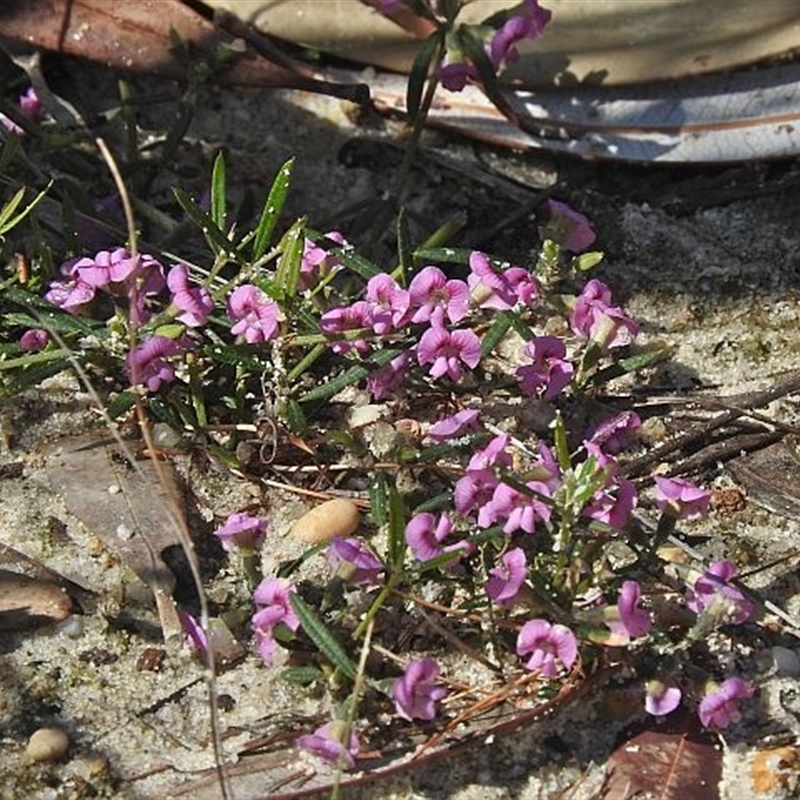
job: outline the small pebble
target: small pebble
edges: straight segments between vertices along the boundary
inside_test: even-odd
[[[69,738],[63,731],[57,728],[41,728],[34,732],[31,736],[26,747],[26,754],[29,759],[35,762],[56,761],[66,754],[69,747]]]
[[[296,521],[292,529],[293,535],[306,543],[313,544],[328,542],[338,535],[344,537],[352,535],[358,528],[360,516],[358,508],[352,501],[342,498],[337,498],[325,502],[305,514]]]

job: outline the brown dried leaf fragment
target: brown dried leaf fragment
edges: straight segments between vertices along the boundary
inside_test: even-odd
[[[163,552],[169,548],[181,549],[179,520],[174,516],[183,513],[183,501],[175,475],[168,463],[155,464],[149,459],[133,460],[122,445],[112,440],[99,440],[96,434],[59,440],[49,451],[45,469],[51,486],[61,495],[66,506],[107,548],[149,586],[154,595],[165,639],[183,635],[172,596],[176,577],[163,560]]]
[[[722,754],[713,735],[702,729],[696,717],[688,712],[677,712],[662,722],[649,721],[646,729],[639,725],[625,733],[608,762],[609,776],[601,796],[603,800],[714,800],[720,797],[719,788],[722,772]]]
[[[69,617],[73,609],[72,600],[63,588],[53,582],[29,577],[7,570],[0,570],[0,631],[23,631],[58,623]]]

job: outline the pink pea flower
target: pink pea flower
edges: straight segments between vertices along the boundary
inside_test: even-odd
[[[256,344],[271,340],[278,334],[278,305],[267,297],[255,284],[243,284],[234,289],[228,299],[227,306],[228,317],[234,322],[230,332],[235,336],[242,336],[246,344]]]
[[[372,328],[373,322],[372,308],[366,301],[357,301],[351,305],[332,309],[323,313],[320,319],[320,328],[325,335],[334,336],[350,331]],[[333,352],[339,354],[344,354],[353,350],[362,354],[368,352],[370,346],[366,339],[362,338],[344,339],[332,341],[329,346]]]
[[[656,476],[655,503],[661,511],[678,519],[693,520],[699,519],[707,514],[710,502],[710,493],[685,479]]]
[[[501,520],[505,521],[502,529],[507,535],[517,530],[521,529],[528,533],[534,533],[537,519],[549,523],[552,510],[550,506],[536,497],[522,492],[501,482],[495,489],[491,500],[479,510],[478,522],[481,527],[487,527]],[[528,481],[525,486],[538,494],[549,497],[550,489],[546,484],[538,481]]]
[[[468,471],[464,476],[457,481],[454,487],[454,505],[459,514],[466,515],[475,510],[484,508],[491,501],[494,491],[499,484],[499,480],[493,471],[488,469],[482,470],[473,469]],[[482,527],[489,527],[492,523],[488,522]]]
[[[641,419],[634,411],[625,411],[606,420],[595,427],[588,437],[590,441],[600,446],[607,453],[614,455],[627,448],[630,444],[636,431],[641,427]]]
[[[77,314],[87,306],[94,298],[96,291],[94,287],[82,281],[74,279],[69,281],[53,281],[49,284],[49,288],[43,297],[47,302],[72,314]]]
[[[485,447],[478,451],[471,457],[467,468],[468,472],[477,471],[494,468],[501,468],[510,467],[512,463],[512,457],[508,449],[510,438],[508,434],[499,434],[489,441]]]
[[[544,442],[540,442],[537,448],[538,457],[531,465],[526,475],[532,480],[538,481],[546,485],[551,494],[555,492],[562,484],[562,476],[561,469],[551,450]]]
[[[391,275],[383,273],[371,277],[366,286],[365,299],[371,308],[373,330],[379,335],[389,333],[405,324],[411,301],[409,291],[402,288]]]
[[[638,334],[639,328],[636,322],[626,315],[620,307],[610,305],[612,293],[603,282],[593,278],[586,285],[576,300],[570,316],[570,326],[576,334],[587,338],[603,349],[609,349],[629,345]]]
[[[379,575],[384,569],[383,565],[371,549],[362,542],[354,537],[345,538],[337,536],[332,541],[326,552],[326,558],[331,569],[350,585],[376,585],[379,581]]]
[[[481,358],[480,340],[472,330],[461,329],[450,332],[446,328],[434,326],[423,332],[417,347],[417,359],[420,366],[431,364],[429,373],[435,380],[446,374],[453,382],[460,382],[462,375],[462,363],[471,369],[476,367]]]
[[[293,632],[299,628],[300,622],[291,606],[290,595],[296,590],[288,580],[275,578],[265,578],[254,591],[254,601],[259,608],[251,619],[251,626],[253,630],[257,649],[265,665],[269,666],[274,662],[277,651],[277,643],[274,637],[274,629],[278,626],[283,626]]]
[[[640,587],[637,581],[629,580],[622,583],[617,605],[617,619],[611,619],[607,623],[612,632],[628,639],[634,639],[645,635],[650,631],[652,624],[649,614],[639,607],[641,592]]]
[[[617,481],[613,490],[607,489],[596,493],[584,510],[584,516],[609,526],[612,530],[620,532],[625,528],[638,501],[638,495],[634,484],[626,479]]]
[[[738,677],[727,678],[722,684],[709,683],[706,688],[706,693],[699,704],[698,713],[703,727],[721,729],[739,721],[742,716],[737,704],[740,700],[750,698],[754,692],[752,685]]]
[[[675,710],[678,706],[682,698],[682,694],[679,688],[669,686],[657,680],[650,680],[645,687],[645,708],[648,713],[654,716],[664,716]]]
[[[25,93],[18,98],[18,104],[23,115],[29,119],[33,120],[39,118],[42,114],[42,106],[34,87],[29,87]],[[0,124],[10,132],[22,136],[26,133],[20,126],[4,114],[0,114]]]
[[[463,543],[457,543],[446,547],[441,544],[449,535],[453,527],[453,521],[448,515],[442,515],[438,520],[430,511],[414,515],[405,527],[405,540],[414,555],[420,561],[425,562],[451,550],[463,547]]]
[[[209,649],[208,639],[205,632],[197,619],[191,615],[182,611],[178,611],[178,618],[186,638],[186,642],[190,648],[196,653],[205,661],[208,657]]]
[[[382,367],[377,370],[367,377],[367,390],[375,400],[381,400],[398,391],[402,384],[407,372],[410,356],[409,351],[404,351]]]
[[[486,592],[490,599],[499,606],[506,608],[511,606],[515,601],[527,574],[527,563],[524,551],[520,548],[514,548],[503,555],[499,565],[489,570],[490,577],[486,584]]]
[[[533,364],[520,366],[516,371],[522,391],[529,396],[539,396],[544,400],[548,400],[558,395],[571,381],[574,370],[573,365],[565,359],[566,353],[566,346],[563,340],[554,336],[538,336],[526,345],[525,352],[532,359]]]
[[[92,257],[83,257],[71,263],[70,268],[70,273],[79,280],[96,288],[106,287],[110,284],[121,284],[131,278],[140,270],[147,270],[155,259],[145,254],[141,254],[135,259],[126,248],[116,248],[110,251],[100,251]],[[160,272],[163,276],[163,267]]]
[[[552,15],[550,11],[539,6],[538,0],[525,0],[524,5],[520,13],[509,17],[503,25],[493,36],[489,45],[489,54],[495,69],[499,69],[503,63],[515,61],[519,55],[515,44],[524,39],[532,40],[541,36]]]
[[[736,576],[737,568],[731,560],[723,559],[712,564],[694,583],[692,587],[687,589],[686,598],[687,606],[697,614],[705,613],[718,619],[721,624],[741,624],[752,618],[755,612],[755,605],[735,586],[729,583]]]
[[[418,323],[430,322],[434,326],[443,327],[445,314],[452,324],[456,324],[467,315],[469,307],[469,287],[463,280],[448,280],[442,270],[433,266],[427,266],[414,276],[409,286],[410,306],[412,311],[411,322]]]
[[[48,331],[41,329],[31,329],[24,332],[20,338],[19,345],[24,351],[31,352],[35,352],[41,350],[46,346],[50,339]]]
[[[204,325],[214,308],[214,303],[207,289],[201,286],[190,286],[188,278],[189,274],[188,267],[184,264],[178,264],[171,269],[167,277],[167,285],[173,295],[172,301],[181,313],[176,317],[178,321],[190,328],[196,328]]]
[[[402,677],[396,680],[393,686],[392,693],[398,715],[408,720],[418,719],[431,720],[435,718],[437,713],[437,704],[446,696],[447,690],[443,687],[435,685],[440,671],[438,663],[432,658],[413,659],[408,664]]]
[[[144,384],[151,393],[158,390],[162,383],[174,381],[175,371],[173,366],[167,359],[183,354],[187,349],[184,342],[158,335],[154,335],[146,339],[143,344],[135,348],[128,356],[126,360],[126,370],[130,380],[134,384]]]
[[[467,84],[479,82],[480,78],[477,68],[462,54],[448,51],[445,57],[436,68],[434,74],[436,78],[446,90],[453,92],[461,92]]]
[[[316,729],[313,734],[307,734],[298,738],[297,743],[299,747],[328,762],[342,768],[352,768],[355,764],[355,757],[359,754],[360,746],[358,738],[348,723],[343,720],[335,720]]]
[[[439,443],[463,436],[467,433],[477,430],[478,426],[479,411],[475,409],[464,409],[450,416],[440,420],[433,425],[428,432],[427,437],[435,442]]]
[[[543,619],[534,619],[525,623],[518,634],[516,652],[521,657],[530,656],[525,665],[527,669],[541,673],[545,678],[554,678],[561,667],[569,670],[577,658],[577,641],[571,630],[564,625],[551,623]]]
[[[550,213],[550,218],[545,230],[545,234],[563,248],[574,253],[584,252],[596,241],[596,234],[587,218],[567,205],[558,201],[550,199],[547,202]]]
[[[267,521],[263,519],[240,513],[234,513],[229,515],[224,524],[215,530],[214,534],[220,541],[224,549],[229,552],[239,550],[245,553],[251,553],[259,549],[262,545],[266,535]]]
[[[327,250],[306,237],[304,244],[304,250],[301,260],[298,287],[302,292],[312,288],[332,271],[341,267],[341,262],[336,256],[329,254]],[[348,247],[348,243],[339,231],[331,231],[326,233],[324,237],[328,242],[328,246]]]
[[[472,251],[469,259],[470,273],[468,283],[473,303],[481,308],[492,308],[500,310],[512,309],[518,304],[526,305],[539,294],[539,285],[526,269],[519,267],[510,267],[502,271],[494,268],[487,255],[478,251]]]

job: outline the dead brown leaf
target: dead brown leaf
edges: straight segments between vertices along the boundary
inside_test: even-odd
[[[638,727],[624,735],[608,762],[609,776],[601,796],[604,800],[712,800],[720,797],[719,788],[722,772],[722,754],[716,745],[715,737],[702,729],[695,715],[677,712],[661,723],[655,720],[649,721],[646,728]]]
[[[159,464],[157,469],[150,459],[133,460],[126,451],[131,450],[110,439],[103,440],[92,434],[59,440],[47,455],[46,470],[51,485],[62,497],[67,508],[152,590],[157,605],[165,639],[180,635],[181,628],[172,596],[176,577],[162,559],[165,549],[181,547],[179,528],[173,515],[182,512],[183,502],[175,475],[168,462]]]

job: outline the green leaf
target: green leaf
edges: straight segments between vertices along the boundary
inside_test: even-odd
[[[16,325],[28,328],[33,327],[46,329],[64,335],[75,334],[85,335],[94,334],[102,335],[103,325],[86,319],[65,313],[44,310],[35,316],[27,313],[10,313],[4,316],[4,322],[8,325]]]
[[[585,272],[593,268],[603,261],[604,253],[597,251],[591,251],[593,252],[584,253],[575,257],[573,261],[574,268],[579,271]]]
[[[0,399],[6,399],[31,388],[39,386],[44,380],[68,368],[72,364],[68,359],[63,359],[47,363],[37,365],[19,372],[12,381],[0,385]]]
[[[281,167],[273,183],[263,208],[261,216],[255,235],[252,251],[252,257],[255,262],[264,255],[270,243],[278,220],[284,206],[291,182],[295,159],[290,157]]]
[[[305,413],[297,401],[293,399],[290,399],[286,402],[283,415],[291,432],[297,435],[302,434],[306,429],[308,424]]]
[[[655,363],[669,357],[669,348],[659,347],[659,348],[645,351],[623,359],[600,370],[587,381],[587,386],[598,386],[629,373],[648,367]]]
[[[306,686],[310,686],[316,683],[324,683],[325,679],[324,673],[320,669],[310,666],[302,667],[290,667],[282,671],[279,675],[280,678],[290,683]]]
[[[399,568],[402,564],[406,548],[405,532],[406,522],[405,508],[402,497],[394,482],[387,481],[388,517],[388,544],[389,562],[395,568]]]
[[[298,220],[284,235],[281,241],[281,253],[276,272],[276,285],[282,293],[285,303],[292,303],[297,295],[297,289],[299,282],[301,264],[304,247],[304,220]]]
[[[514,321],[513,315],[506,311],[502,311],[497,317],[488,331],[484,336],[481,342],[481,353],[484,358],[492,353],[501,340],[512,326]]]
[[[226,228],[226,218],[227,214],[226,203],[226,173],[224,157],[220,151],[215,158],[212,169],[211,190],[211,218],[216,226],[223,232]]]
[[[402,206],[397,217],[397,242],[399,275],[395,273],[395,277],[399,279],[401,284],[405,285],[405,277],[411,269],[412,265],[412,255],[407,212]]]
[[[467,264],[473,251],[469,249],[442,247],[434,248],[420,248],[414,251],[414,257],[417,261],[450,263]]]
[[[430,72],[432,64],[443,47],[444,28],[434,32],[419,46],[410,71],[407,85],[406,104],[407,111],[410,117],[415,118],[420,110],[424,86]]]
[[[314,612],[311,607],[295,593],[290,593],[289,597],[291,605],[300,622],[303,629],[319,650],[335,667],[352,680],[356,680],[357,672],[357,665],[351,660],[342,646],[327,627]]]
[[[380,268],[367,259],[349,250],[342,248],[334,248],[330,252],[349,269],[357,274],[366,280],[382,272]]]
[[[52,184],[52,180],[46,188],[39,193],[22,211],[15,215],[14,214],[22,199],[26,190],[24,186],[0,210],[0,237],[10,231],[30,213],[43,198]]]
[[[224,232],[204,210],[180,187],[173,187],[173,193],[178,203],[186,213],[200,228],[216,256],[222,254],[229,256],[233,255],[232,243]]]
[[[379,529],[388,523],[388,493],[387,476],[385,472],[377,471],[374,476],[369,488],[370,510],[371,516],[374,523]]]
[[[347,387],[357,383],[366,377],[371,372],[365,365],[358,365],[350,368],[336,377],[326,382],[319,385],[301,397],[298,402],[304,403],[318,401],[327,399],[333,396]]]

